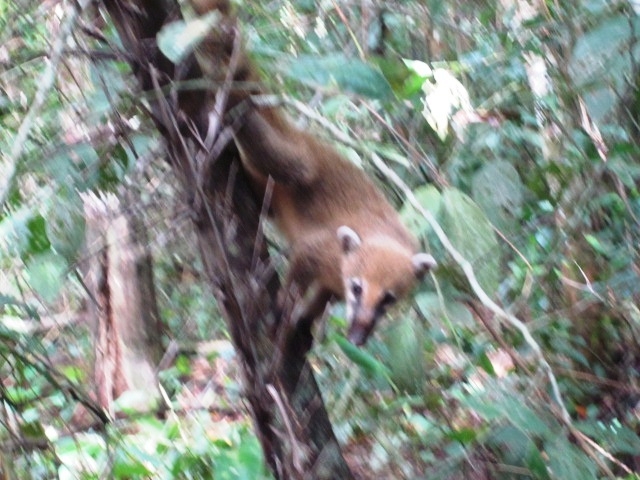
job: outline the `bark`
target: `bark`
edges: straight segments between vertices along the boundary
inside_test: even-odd
[[[156,366],[160,359],[161,350],[159,317],[151,271],[151,258],[146,249],[147,243],[143,237],[145,231],[134,227],[136,220],[123,213],[118,200],[111,194],[101,198],[88,194],[83,196],[86,221],[86,238],[87,260],[85,281],[92,298],[89,304],[89,322],[92,328],[95,349],[94,376],[97,403],[105,410],[113,414],[113,401],[126,391],[134,390],[145,393],[138,408],[145,409],[159,396],[156,375]]]
[[[352,478],[335,438],[318,388],[306,358],[312,339],[309,324],[291,330],[276,307],[276,299],[279,285],[260,233],[261,209],[252,192],[239,162],[237,150],[232,141],[212,159],[203,149],[201,139],[207,138],[208,116],[213,107],[212,91],[179,89],[185,81],[203,77],[192,57],[176,67],[157,50],[156,35],[163,25],[180,16],[175,1],[140,0],[135,2],[122,0],[105,0],[104,4],[116,27],[135,75],[150,104],[150,115],[165,141],[168,158],[191,201],[200,250],[208,278],[226,320],[243,367],[246,399],[253,415],[255,427],[269,465],[276,478],[341,479]]]

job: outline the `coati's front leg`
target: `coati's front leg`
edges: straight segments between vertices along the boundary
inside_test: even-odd
[[[331,239],[329,235],[317,233],[297,242],[293,246],[289,269],[281,295],[283,310],[289,312],[290,321],[285,328],[290,329],[293,336],[303,341],[302,348],[310,348],[312,339],[311,330],[313,322],[324,314],[328,303],[337,298],[340,294],[327,287],[331,284],[329,276],[339,275],[339,257],[334,253],[336,241]]]
[[[292,302],[289,317],[290,321],[283,324],[283,328],[286,328],[286,349],[293,350],[305,353],[311,348],[313,341],[313,336],[312,329],[314,321],[322,317],[326,310],[327,306],[335,297],[333,293],[325,289],[316,282],[306,289],[302,295],[295,293],[291,294],[291,290],[283,290],[283,292]]]

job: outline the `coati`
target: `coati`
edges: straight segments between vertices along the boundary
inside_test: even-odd
[[[342,157],[334,148],[294,126],[276,108],[262,108],[251,104],[250,96],[261,92],[256,86],[258,79],[244,51],[238,47],[235,19],[231,14],[228,0],[191,0],[194,11],[200,15],[216,9],[222,14],[217,25],[196,49],[196,58],[206,77],[222,86],[230,65],[234,64],[233,83],[226,93],[226,113],[243,103],[245,108],[234,134],[244,168],[257,185],[257,194],[264,196],[269,177],[273,180],[269,209],[276,225],[290,243],[290,266],[285,282],[283,299],[297,292],[302,300],[295,310],[297,320],[308,322],[321,315],[330,301],[344,299],[349,323],[348,339],[357,346],[364,344],[386,309],[410,291],[415,282],[436,265],[434,258],[427,253],[418,253],[416,240],[402,224],[397,213],[363,171]]]

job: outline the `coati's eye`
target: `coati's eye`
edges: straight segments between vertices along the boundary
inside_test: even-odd
[[[386,292],[383,297],[379,305],[380,305],[381,308],[385,308],[394,304],[395,303],[397,299],[395,295],[391,292]]]
[[[354,296],[354,297],[359,298],[362,294],[363,289],[361,284],[359,280],[355,279],[351,280],[351,291]]]
[[[397,298],[393,293],[389,292],[385,292],[385,293],[381,300],[378,302],[377,307],[378,314],[381,315],[385,313],[387,308],[396,302]]]

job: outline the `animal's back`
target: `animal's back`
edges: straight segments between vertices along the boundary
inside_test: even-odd
[[[400,221],[397,213],[378,188],[362,169],[345,159],[323,142],[312,139],[313,145],[310,149],[314,154],[312,158],[301,159],[302,163],[313,162],[315,166],[314,173],[311,177],[293,185],[280,185],[276,183],[272,202],[274,219],[290,242],[294,243],[298,237],[311,231],[326,230],[334,239],[336,230],[342,225],[348,225],[364,236],[374,235],[381,236],[386,235],[410,249],[416,248],[415,240]],[[334,245],[339,248],[337,238]]]

